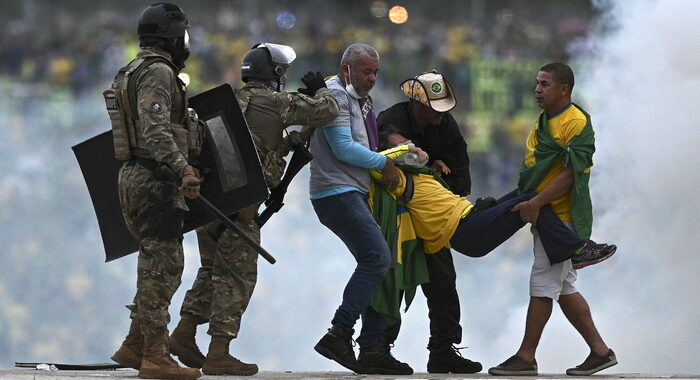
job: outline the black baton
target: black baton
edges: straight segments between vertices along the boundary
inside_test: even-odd
[[[214,215],[229,228],[233,229],[238,234],[253,248],[264,258],[271,264],[275,264],[276,259],[260,245],[237,226],[224,214],[204,197],[200,195],[194,199],[199,202],[205,209]]]

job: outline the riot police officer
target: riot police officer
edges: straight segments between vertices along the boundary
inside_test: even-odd
[[[134,60],[119,71],[111,88],[105,91],[105,98],[111,97],[113,101],[107,103],[112,121],[116,157],[124,161],[119,173],[118,188],[122,211],[129,231],[140,243],[137,276],[137,290],[133,305],[129,305],[132,321],[128,335],[112,359],[125,366],[139,369],[139,378],[195,379],[201,376],[199,369],[181,368],[170,356],[167,342],[168,306],[180,283],[184,264],[184,256],[181,240],[184,214],[187,209],[184,197],[193,198],[199,196],[199,180],[188,160],[196,158],[201,148],[203,129],[192,110],[188,110],[184,83],[177,76],[189,54],[188,22],[185,14],[178,6],[167,3],[159,3],[146,7],[137,22],[141,49]]]
[[[252,295],[257,279],[257,253],[231,229],[227,228],[218,220],[197,229],[201,263],[196,279],[192,287],[186,294],[181,310],[181,320],[169,339],[171,351],[185,364],[192,367],[201,367],[204,373],[210,375],[252,375],[258,372],[258,365],[244,363],[229,354],[229,343],[239,333],[241,318]],[[257,149],[268,187],[273,188],[280,183],[286,163],[283,159],[294,145],[303,144],[311,128],[324,125],[334,119],[339,112],[337,103],[328,90],[320,73],[307,73],[301,80],[308,87],[295,92],[283,91],[287,78],[286,73],[296,54],[291,47],[272,43],[258,43],[243,58],[241,66],[242,80],[247,84],[235,92],[241,109],[244,114]],[[237,212],[232,218],[239,228],[259,243],[261,231],[254,220],[259,204]],[[208,334],[212,336],[206,358],[198,349],[195,339],[197,325],[209,322]],[[284,136],[286,128],[292,125],[302,125],[308,127],[304,133],[293,131]]]

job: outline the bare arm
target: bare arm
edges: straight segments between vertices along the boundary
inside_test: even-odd
[[[536,223],[540,209],[552,201],[560,197],[569,192],[573,183],[573,171],[571,165],[570,165],[562,171],[544,190],[528,201],[520,203],[513,207],[510,211],[519,211],[521,217],[525,222]]]

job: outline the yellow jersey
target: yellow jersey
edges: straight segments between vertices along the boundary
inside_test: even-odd
[[[571,104],[561,111],[548,119],[547,124],[550,133],[557,143],[564,146],[568,146],[572,139],[582,132],[587,123],[585,115],[575,105]],[[571,207],[571,198],[568,191],[566,194],[550,202],[553,210],[561,220],[572,222]],[[524,164],[527,167],[531,167],[535,162],[534,152],[538,142],[536,135],[536,131],[539,123],[535,122],[535,126],[530,132],[526,142],[526,150]],[[563,158],[559,158],[556,162],[550,169],[544,178],[534,190],[538,193],[543,191],[553,180],[558,175],[566,168],[563,165]],[[590,172],[590,167],[584,170],[584,172]]]
[[[411,217],[416,236],[423,240],[424,250],[427,254],[434,253],[446,246],[456,230],[460,220],[472,210],[473,206],[467,199],[451,192],[445,188],[430,175],[422,174],[412,175],[414,186],[413,196],[406,205]],[[395,197],[401,197],[406,187],[406,175],[403,171],[397,170],[399,178],[399,184],[395,187],[387,190]]]

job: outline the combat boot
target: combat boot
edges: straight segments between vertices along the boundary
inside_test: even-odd
[[[178,358],[181,362],[191,368],[202,368],[204,360],[204,356],[196,344],[196,331],[198,323],[194,316],[187,314],[183,314],[176,328],[173,331],[168,340],[169,347],[172,354]]]
[[[140,324],[136,319],[132,319],[128,334],[119,348],[111,358],[115,362],[125,367],[136,369],[139,370],[142,361],[144,340],[143,336],[140,329]]]
[[[244,363],[229,354],[229,345],[232,337],[224,336],[212,336],[208,353],[203,363],[202,371],[207,375],[225,375],[248,376],[258,373],[258,368],[256,364],[252,364]]]
[[[199,369],[185,368],[181,367],[171,358],[166,340],[167,332],[163,332],[155,335],[148,335],[144,336],[144,344],[143,357],[138,376],[141,378],[152,379],[165,379],[188,380],[193,380],[201,377],[201,373]]]

